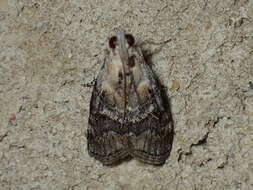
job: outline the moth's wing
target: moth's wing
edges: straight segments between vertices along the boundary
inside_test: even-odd
[[[138,108],[140,115],[146,115],[146,117],[141,119],[134,122],[129,127],[130,131],[132,128],[132,133],[129,138],[129,148],[132,156],[146,163],[155,165],[159,165],[164,164],[170,153],[172,147],[173,135],[173,125],[172,120],[169,116],[164,107],[163,100],[161,94],[161,89],[158,82],[155,77],[149,66],[145,62],[141,54],[138,61],[143,63],[141,67],[142,72],[144,76],[142,80],[147,80],[149,83],[149,96],[146,100],[146,104],[144,104]],[[142,52],[139,50],[139,55]],[[147,114],[142,114],[146,112]]]
[[[138,134],[134,134],[129,137],[129,149],[132,156],[138,159],[143,162],[150,164],[156,165],[160,165],[164,164],[170,153],[172,147],[173,135],[172,128],[172,124],[169,120],[167,114],[164,112],[153,113],[155,117],[150,116],[139,122],[134,124],[141,128],[146,129]]]
[[[126,149],[122,144],[120,132],[120,123],[110,118],[106,115],[104,113],[108,108],[101,92],[101,84],[104,78],[105,73],[104,68],[105,70],[105,65],[103,65],[99,74],[96,80],[93,91],[90,103],[90,112],[88,129],[87,133],[87,137],[88,151],[90,155],[101,162],[106,165],[111,165],[128,156],[128,153]]]

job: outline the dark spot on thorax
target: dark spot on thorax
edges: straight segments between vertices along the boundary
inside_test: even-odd
[[[134,67],[135,65],[135,56],[131,56],[129,59],[128,65],[130,66],[128,67]]]

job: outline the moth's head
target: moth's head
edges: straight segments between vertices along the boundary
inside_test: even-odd
[[[126,48],[133,47],[135,44],[135,40],[132,34],[125,34],[124,36],[126,44],[125,43],[126,47]],[[118,46],[119,48],[119,45],[120,41],[119,41],[117,36],[114,36],[110,38],[109,41],[109,47],[113,50],[117,48]]]
[[[120,28],[119,28],[117,32],[117,35],[110,38],[109,41],[109,46],[111,50],[111,56],[117,60],[119,57],[123,65],[132,67],[135,65],[131,63],[135,62],[134,61],[134,56],[135,52],[136,52],[134,47],[135,45],[135,41],[134,37],[130,34],[125,34],[124,30]]]

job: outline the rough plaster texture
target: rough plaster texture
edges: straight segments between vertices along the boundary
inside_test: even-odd
[[[166,0],[137,0],[133,1],[115,0],[0,0],[0,7],[0,190],[7,190],[101,190],[187,190],[253,190],[253,49],[253,0],[247,0]],[[175,135],[172,152],[165,165],[161,167],[145,165],[135,160],[128,160],[115,167],[106,167],[93,159],[87,154],[85,133],[89,111],[89,104],[92,88],[83,86],[96,78],[106,46],[106,38],[111,36],[118,26],[123,26],[125,30],[134,34],[151,60],[153,69],[167,90],[166,92],[171,101],[171,110],[174,119]]]

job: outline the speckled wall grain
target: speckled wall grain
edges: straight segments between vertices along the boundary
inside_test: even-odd
[[[0,0],[0,189],[7,190],[94,190],[169,190],[173,189],[182,190],[253,190],[253,132],[253,0],[197,0],[193,1],[183,0],[174,1],[170,0],[137,0],[133,1],[115,0],[71,0]],[[113,34],[118,26],[122,26],[136,37],[144,52],[148,52],[153,69],[164,86],[168,97],[171,101],[171,109],[174,121],[175,135],[171,154],[165,165],[158,167],[143,164],[135,160],[128,160],[115,167],[106,167],[88,155],[86,145],[87,118],[89,114],[89,104],[92,88],[86,87],[96,76],[104,56],[104,50],[107,46],[107,38]]]

